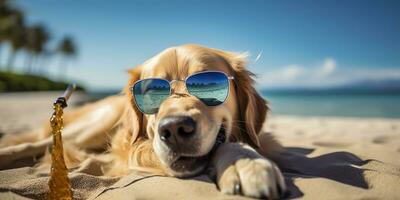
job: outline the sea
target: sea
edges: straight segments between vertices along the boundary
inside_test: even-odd
[[[400,93],[368,91],[350,91],[346,90],[342,91],[334,90],[336,91],[323,90],[307,91],[295,90],[291,91],[283,90],[275,90],[271,91],[262,91],[263,98],[266,98],[270,106],[272,114],[281,115],[312,116],[326,116],[349,117],[372,118],[400,118]]]
[[[400,118],[400,92],[396,91],[397,92],[380,92],[375,90],[371,91],[365,90],[361,91],[343,90],[288,90],[275,90],[263,90],[260,92],[264,98],[268,101],[270,106],[272,115],[308,116],[322,116],[345,117],[370,118]],[[117,92],[107,91],[97,92],[99,91],[89,93],[93,99],[99,99]]]

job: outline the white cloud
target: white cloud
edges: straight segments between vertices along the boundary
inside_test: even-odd
[[[259,74],[257,81],[259,86],[264,87],[320,87],[340,85],[363,80],[375,80],[396,79],[400,79],[400,68],[382,68],[378,67],[368,68],[344,68],[339,66],[334,58],[325,58],[320,64],[308,66],[304,66],[297,64],[293,64],[282,67],[278,69],[265,71]]]
[[[282,70],[281,77],[284,79],[291,81],[291,80],[295,80],[301,76],[304,70],[301,66],[295,65],[291,65],[284,67]]]
[[[332,58],[326,58],[323,63],[322,68],[320,70],[320,76],[324,77],[328,76],[334,72],[336,68],[336,61]]]
[[[331,78],[339,79],[345,81],[350,82],[358,80],[375,80],[396,79],[400,79],[400,69],[398,68],[392,68],[378,69],[380,68],[367,69],[363,68],[365,69],[344,69],[337,73],[338,74],[334,76]]]

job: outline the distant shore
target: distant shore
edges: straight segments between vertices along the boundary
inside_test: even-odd
[[[20,73],[5,71],[0,71],[0,92],[15,92],[38,91],[51,91],[64,90],[70,83],[64,80],[54,80],[50,78],[43,75],[26,73]],[[81,85],[77,83],[77,90],[83,91],[86,89]]]

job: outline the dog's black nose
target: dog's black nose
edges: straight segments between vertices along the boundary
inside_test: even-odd
[[[158,128],[159,135],[162,141],[166,142],[170,145],[177,145],[180,143],[184,142],[184,140],[189,138],[195,134],[196,130],[196,123],[193,118],[185,116],[172,116],[170,117],[164,117],[164,118],[160,120]]]

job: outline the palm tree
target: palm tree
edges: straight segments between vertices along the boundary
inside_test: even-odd
[[[20,28],[23,23],[23,18],[22,14],[19,10],[12,7],[11,6],[7,0],[0,0],[0,45],[5,42],[9,42],[12,38],[13,33],[19,33],[16,35],[19,35],[21,29]],[[14,32],[14,28],[17,28],[17,31]]]
[[[27,65],[27,72],[31,72],[32,70],[32,65],[34,61],[35,58],[45,51],[45,47],[50,38],[50,36],[45,26],[40,24],[27,28],[27,33],[26,31],[27,37],[27,44],[26,48],[30,54],[29,59]]]
[[[65,36],[60,42],[58,46],[57,51],[58,52],[64,57],[64,62],[60,68],[60,77],[65,76],[67,67],[66,63],[66,59],[70,59],[76,56],[77,52],[77,49],[74,41],[72,37],[70,36]]]
[[[39,74],[43,74],[45,75],[47,73],[49,64],[51,62],[51,58],[52,58],[55,52],[52,50],[47,48],[46,47],[42,53],[41,53],[39,58],[38,58],[36,62],[36,66],[40,68],[35,69],[37,70],[35,71],[39,73]]]
[[[6,35],[8,28],[8,20],[7,20],[10,13],[10,9],[9,8],[6,0],[0,0],[0,50],[1,50],[1,46],[7,39],[7,33]],[[1,51],[0,52],[1,54]]]
[[[11,49],[7,64],[8,68],[7,67],[8,71],[11,71],[14,63],[15,56],[18,52],[20,50],[25,47],[26,43],[26,30],[24,24],[23,15],[20,11],[16,10],[15,10],[12,15],[11,20],[13,21],[12,26],[9,32],[11,32],[10,33],[8,37]]]

